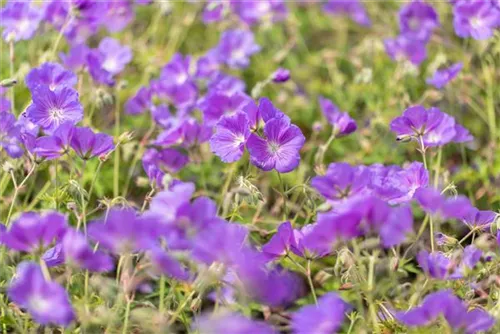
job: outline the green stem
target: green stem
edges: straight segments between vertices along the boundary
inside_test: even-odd
[[[125,314],[124,324],[122,333],[125,334],[127,334],[128,326],[130,311],[130,307],[132,302],[132,298],[127,298],[127,300]]]
[[[307,262],[307,267],[306,271],[308,282],[313,298],[316,305],[318,304],[317,298],[314,286],[312,279],[311,272],[311,260],[308,259]]]
[[[12,215],[14,206],[16,202],[19,192],[19,191],[24,185],[28,179],[32,174],[36,168],[36,164],[33,164],[32,168],[30,170],[26,176],[19,185],[18,185],[14,175],[13,171],[10,171],[10,174],[15,187],[14,192],[13,198],[11,204],[9,208],[8,215],[6,220],[6,224],[7,228],[8,228],[10,224],[10,220]]]
[[[281,193],[283,198],[284,204],[284,208],[283,219],[284,221],[287,220],[288,215],[287,200],[284,183],[281,176],[281,173],[277,172],[279,180],[281,187]]]
[[[187,303],[191,301],[194,296],[196,292],[194,289],[184,300],[178,307],[170,319],[167,324],[167,326],[171,326],[176,320],[187,304]]]
[[[114,159],[114,164],[113,187],[113,194],[115,198],[119,196],[119,181],[120,159],[120,152],[118,146],[115,150]],[[115,110],[115,126],[114,130],[115,140],[119,140],[118,139],[120,135],[120,112],[119,103],[120,102],[116,101]]]
[[[159,285],[160,283],[160,290],[159,311],[160,315],[163,314],[164,310],[165,296],[165,277],[162,275],[161,274]]]

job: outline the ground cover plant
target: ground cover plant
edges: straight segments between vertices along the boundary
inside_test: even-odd
[[[228,1],[81,0],[1,1],[0,182],[0,327],[1,333],[304,333],[500,333],[500,237],[498,213],[500,206],[500,4],[497,0],[407,1],[330,0],[326,1]]]

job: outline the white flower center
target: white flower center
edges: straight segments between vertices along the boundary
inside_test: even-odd
[[[27,19],[23,19],[18,23],[17,27],[20,33],[22,33],[28,30],[29,30],[30,25],[30,21]]]
[[[102,66],[105,70],[111,73],[116,72],[118,69],[118,64],[115,58],[106,58]]]
[[[29,301],[29,305],[32,310],[38,313],[46,312],[47,311],[51,308],[51,304],[41,296],[40,296],[34,295],[36,296],[31,297]]]
[[[64,120],[64,110],[56,107],[56,108],[49,109],[49,114],[51,119],[57,122],[60,122],[63,118]]]
[[[484,22],[481,18],[477,17],[473,17],[470,22],[471,26],[475,29],[479,29],[483,27],[484,23]]]
[[[279,151],[280,147],[281,146],[277,143],[271,142],[268,143],[268,148],[270,152],[270,153],[275,154]]]

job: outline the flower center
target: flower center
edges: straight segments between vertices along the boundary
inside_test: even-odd
[[[270,152],[270,153],[275,154],[279,151],[280,147],[281,146],[277,143],[273,142],[269,142],[268,144],[268,148]]]
[[[473,17],[470,22],[472,27],[475,29],[481,29],[484,24],[483,20],[482,19],[478,17]]]
[[[50,303],[41,296],[40,296],[34,295],[36,296],[31,297],[29,301],[30,308],[36,312],[39,313],[45,312],[49,310],[51,306]]]
[[[63,119],[64,117],[64,110],[60,108],[53,108],[49,110],[49,114],[52,119],[56,121],[59,121]]]

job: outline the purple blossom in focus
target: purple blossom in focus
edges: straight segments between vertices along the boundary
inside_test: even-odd
[[[225,116],[217,123],[215,132],[210,141],[210,145],[213,152],[220,157],[222,161],[228,163],[236,161],[240,159],[244,152],[245,145],[247,140],[250,135],[250,131],[248,121],[245,113],[239,112],[232,116]]]
[[[487,210],[484,211],[473,208],[465,214],[462,218],[462,222],[471,228],[487,229],[493,223],[494,223],[498,215],[496,212]]]
[[[305,138],[299,128],[283,118],[275,118],[266,123],[263,131],[265,139],[253,133],[249,137],[247,141],[247,148],[250,154],[252,164],[265,171],[269,171],[273,169],[281,173],[286,173],[291,171],[297,167],[300,160],[300,156],[299,152],[305,142]]]
[[[75,127],[73,134],[70,144],[71,147],[79,157],[85,160],[96,156],[100,156],[106,154],[115,148],[112,137],[106,134],[102,133],[94,133],[90,128],[86,127]]]

